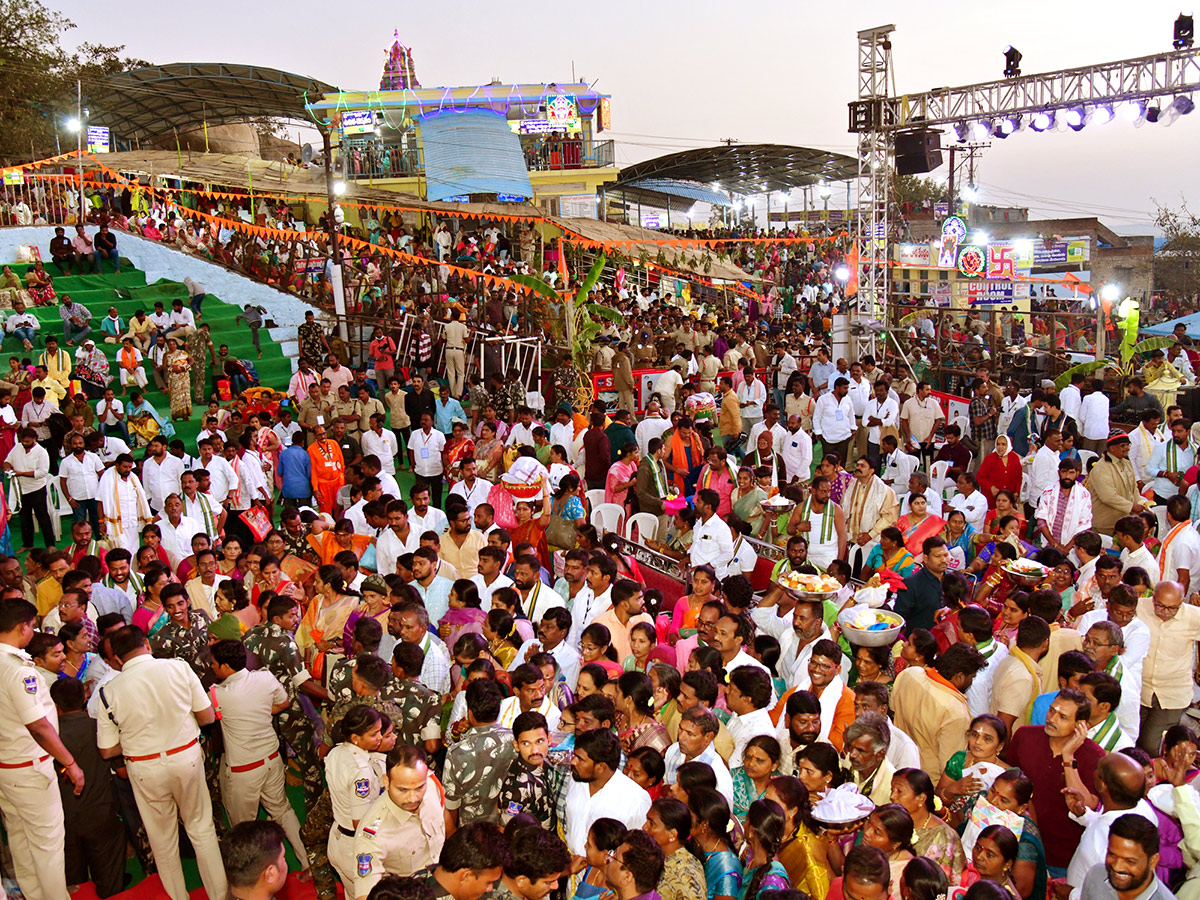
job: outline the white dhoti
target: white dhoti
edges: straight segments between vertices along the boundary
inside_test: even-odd
[[[100,504],[105,535],[123,549],[135,554],[140,544],[140,531],[143,526],[152,520],[145,492],[138,477],[132,473],[125,479],[120,478],[113,467],[106,471],[100,480],[97,489],[97,498]]]
[[[143,366],[139,366],[131,371],[124,368],[119,369],[120,386],[126,387],[130,381],[134,382],[138,387],[143,388],[147,386],[147,380]]]

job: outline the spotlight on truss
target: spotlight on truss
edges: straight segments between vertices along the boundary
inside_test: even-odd
[[[1005,64],[1003,75],[1007,78],[1013,78],[1017,77],[1021,74],[1020,65],[1022,55],[1019,50],[1010,45],[1004,50]]]

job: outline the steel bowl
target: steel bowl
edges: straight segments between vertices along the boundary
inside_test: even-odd
[[[850,617],[856,612],[857,606],[846,607],[838,616],[837,623],[843,636],[852,645],[872,647],[889,646],[897,641],[904,624],[903,616],[888,610],[876,610],[876,615],[881,616],[893,624],[884,629],[865,630],[849,625]]]

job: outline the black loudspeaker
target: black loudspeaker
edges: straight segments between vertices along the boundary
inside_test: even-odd
[[[911,175],[927,173],[935,170],[941,166],[943,161],[940,142],[940,132],[927,129],[919,129],[911,131],[897,132],[895,137],[896,169],[898,175]]]

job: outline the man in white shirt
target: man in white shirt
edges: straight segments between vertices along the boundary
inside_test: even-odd
[[[208,472],[209,478],[209,494],[214,503],[221,505],[227,500],[230,490],[236,479],[233,469],[224,458],[215,454],[213,442],[204,439],[199,442],[200,465],[202,470]]]
[[[1031,469],[1031,497],[1040,498],[1043,492],[1057,483],[1058,479],[1058,469],[1062,447],[1062,438],[1060,433],[1054,429],[1050,429],[1042,436],[1043,444],[1036,453]]]
[[[676,410],[678,392],[684,383],[681,371],[683,367],[681,363],[672,362],[670,367],[656,379],[653,385],[653,392],[658,395],[663,408],[669,414]]]
[[[381,470],[389,475],[394,476],[396,471],[395,462],[400,453],[398,441],[394,433],[383,427],[385,416],[377,413],[370,416],[370,429],[363,433],[361,441],[361,448],[364,455],[374,455],[380,460]]]
[[[292,446],[292,436],[296,433],[302,431],[301,426],[293,420],[292,412],[290,408],[285,407],[280,410],[280,421],[273,426],[272,430],[280,440],[280,442],[284,448]]]
[[[729,765],[734,768],[741,765],[746,747],[750,739],[758,735],[775,736],[775,726],[771,719],[769,707],[772,693],[771,676],[763,670],[750,666],[743,666],[734,669],[728,673],[726,695],[726,702],[732,714],[726,725],[734,741],[734,749],[729,760]]]
[[[408,512],[408,521],[410,526],[417,534],[418,538],[427,531],[432,531],[440,535],[448,529],[448,520],[443,511],[430,505],[430,491],[428,486],[418,483],[410,491],[411,507]]]
[[[1070,419],[1077,420],[1082,401],[1081,387],[1086,377],[1078,373],[1071,376],[1070,384],[1064,388],[1059,395],[1062,410]]]
[[[532,429],[538,424],[534,422],[533,413],[529,408],[522,406],[517,411],[517,421],[512,427],[505,443],[506,446],[513,447],[528,446],[532,447],[536,446]]]
[[[713,744],[720,729],[720,722],[712,711],[702,704],[683,712],[679,725],[676,742],[669,747],[664,755],[665,769],[664,784],[671,785],[676,784],[679,767],[685,763],[694,761],[706,763],[712,768],[716,781],[716,788],[732,805],[733,787],[729,770]]]
[[[962,511],[967,522],[977,533],[982,533],[988,509],[987,501],[982,492],[978,490],[978,483],[973,473],[965,472],[960,474],[956,484],[958,492],[949,501],[950,508]]]
[[[153,512],[157,513],[163,510],[166,496],[181,490],[181,479],[184,469],[181,461],[166,452],[166,441],[160,436],[154,436],[147,447],[147,456],[143,463],[142,478]],[[186,555],[190,555],[190,548]]]
[[[763,409],[763,420],[753,425],[749,433],[746,446],[750,448],[756,448],[758,435],[765,431],[769,431],[772,436],[772,451],[776,454],[782,454],[785,442],[789,435],[786,427],[780,423],[780,409],[774,402],[768,402]]]
[[[1080,434],[1081,449],[1088,449],[1099,455],[1106,451],[1106,442],[1111,430],[1109,415],[1109,399],[1103,388],[1103,383],[1097,379],[1090,393],[1083,397],[1077,418]]]
[[[436,489],[435,505],[440,505],[444,469],[442,455],[446,443],[444,435],[434,429],[432,415],[427,412],[421,414],[420,426],[411,433],[407,448],[411,465],[417,478],[418,486],[427,486],[427,491],[431,493]]]
[[[184,307],[182,299],[175,299],[173,303],[173,310],[169,317],[166,337],[180,339],[185,337],[196,330],[195,319],[191,309]]]
[[[414,552],[420,545],[420,532],[413,528],[409,520],[407,504],[402,500],[392,500],[387,507],[388,528],[378,537],[376,546],[377,560],[377,572],[382,575],[396,574],[397,569],[396,562],[403,554]]]
[[[781,454],[785,465],[787,482],[807,482],[812,474],[813,451],[812,439],[801,427],[801,419],[799,415],[789,416]]]
[[[854,414],[853,402],[849,398],[849,379],[837,376],[830,391],[823,393],[817,401],[814,412],[813,429],[814,435],[820,438],[826,452],[836,454],[843,465],[847,464],[850,440],[855,433],[857,420]]]
[[[450,496],[461,496],[466,502],[469,510],[473,516],[476,507],[480,504],[486,502],[493,484],[487,480],[476,477],[477,463],[472,459],[466,459],[460,466],[461,479],[450,489]]]
[[[719,580],[725,577],[734,554],[734,539],[731,529],[717,514],[720,498],[716,491],[709,489],[702,489],[695,495],[695,504],[697,516],[689,558],[693,567],[706,564],[712,566]]]
[[[737,396],[744,425],[748,430],[764,418],[764,408],[767,398],[767,391],[765,385],[759,380],[752,364],[748,363],[744,369],[744,380],[737,390]]]
[[[661,437],[664,432],[670,428],[670,420],[658,402],[651,400],[646,409],[644,418],[638,425],[635,431],[635,435],[642,457],[648,456],[648,445],[650,440],[656,437]],[[556,443],[552,430],[551,443]],[[570,444],[563,444],[569,452]],[[573,436],[573,425],[570,430]]]
[[[20,433],[20,440],[9,452],[3,463],[3,469],[15,475],[21,503],[20,515],[22,532],[22,547],[20,552],[28,552],[33,546],[33,521],[35,514],[41,534],[52,537],[53,533],[47,502],[47,487],[49,480],[49,456],[44,447],[37,443],[36,434],[32,428],[25,428]]]
[[[72,507],[76,521],[90,520],[94,533],[100,533],[97,499],[98,478],[104,473],[104,464],[96,454],[84,451],[85,442],[82,434],[72,433],[68,438],[68,454],[61,463],[59,472],[64,495]]]
[[[1185,419],[1178,419],[1170,424],[1170,439],[1155,445],[1146,468],[1146,475],[1153,479],[1153,489],[1157,503],[1163,504],[1182,490],[1187,490],[1182,476],[1196,461],[1196,449],[1192,444],[1190,438],[1190,426]]]
[[[1152,408],[1143,411],[1140,424],[1129,433],[1130,443],[1129,459],[1134,469],[1135,477],[1140,488],[1154,477],[1148,471],[1150,460],[1161,440],[1157,432],[1162,417],[1157,409]]]
[[[480,609],[490,612],[493,594],[499,589],[512,586],[514,581],[502,573],[507,558],[505,551],[498,547],[484,546],[479,551],[478,572],[469,579],[477,588],[480,600]]]
[[[1200,586],[1200,536],[1190,519],[1190,503],[1186,496],[1176,495],[1168,500],[1166,507],[1167,520],[1169,528],[1160,545],[1158,559],[1162,577],[1168,580],[1178,581],[1183,587],[1187,596],[1192,589],[1192,585]]]
[[[177,569],[182,560],[192,555],[192,539],[195,535],[206,533],[202,523],[184,515],[182,499],[178,493],[173,492],[165,498],[163,512],[157,516],[156,523],[160,529],[162,546],[168,556],[172,569]]]
[[[776,346],[776,356],[771,362],[770,368],[773,378],[773,393],[776,405],[782,408],[789,381],[792,375],[798,368],[796,360],[790,353],[786,342],[780,341]]]
[[[887,383],[882,380],[875,383],[872,397],[866,401],[863,414],[863,423],[867,430],[867,452],[879,453],[881,448],[881,432],[883,427],[898,428],[899,416],[899,405],[897,400],[890,397]]]
[[[627,829],[641,828],[651,804],[651,797],[642,787],[620,771],[621,746],[616,736],[611,730],[599,728],[577,734],[571,763],[572,778],[567,789],[565,812],[566,841],[572,853],[578,856],[585,855],[588,835],[591,826],[598,818],[607,817],[621,821]]]

